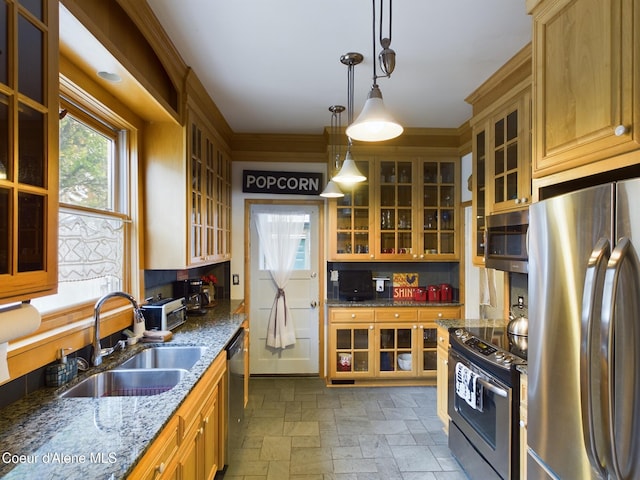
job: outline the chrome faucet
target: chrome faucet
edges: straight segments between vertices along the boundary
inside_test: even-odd
[[[124,349],[124,343],[119,341],[116,347],[106,348],[102,349],[100,342],[100,310],[104,302],[110,298],[119,297],[125,298],[133,305],[134,323],[138,321],[142,318],[142,313],[136,301],[131,295],[124,292],[117,291],[106,294],[97,301],[94,308],[94,338],[93,340],[91,361],[93,366],[99,366],[102,362],[102,357],[109,355],[115,351],[119,347]]]

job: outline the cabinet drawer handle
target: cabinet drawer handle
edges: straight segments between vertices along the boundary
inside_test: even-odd
[[[394,316],[395,318],[399,318],[400,314],[399,316],[399,313],[395,313]]]
[[[156,471],[161,474],[165,472],[166,466],[164,462],[162,462],[156,467]]]
[[[438,314],[438,318],[439,316],[440,318],[443,316],[442,312],[439,312]]]
[[[352,313],[351,316],[351,318],[356,318],[356,314],[354,313]]]

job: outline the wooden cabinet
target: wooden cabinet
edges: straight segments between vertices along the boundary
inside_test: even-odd
[[[485,260],[484,256],[485,252],[485,246],[486,210],[486,147],[488,131],[487,122],[474,125],[473,132],[472,159],[472,231],[474,234],[473,239],[472,263],[477,266],[484,266]]]
[[[358,169],[367,177],[366,181],[348,187],[346,186],[341,187],[345,195],[339,199],[330,200],[329,233],[329,240],[330,256],[332,260],[369,260],[374,258],[374,244],[375,236],[373,226],[374,211],[372,183],[370,178],[371,174],[369,166],[370,159],[360,157],[356,162]]]
[[[58,150],[58,1],[22,2],[9,0],[3,4],[4,15],[0,16],[0,29],[3,33],[2,60],[4,68],[0,69],[0,173],[0,303],[22,300],[55,293],[57,288]]]
[[[186,124],[151,123],[146,129],[145,200],[145,269],[180,269],[230,260],[231,254],[231,158],[228,150],[203,118],[195,109],[188,110]]]
[[[532,192],[531,177],[532,150],[531,145],[532,126],[531,119],[531,89],[532,85],[531,60],[531,44],[520,51],[466,99],[473,106],[472,131],[472,231],[474,232],[472,261],[475,266],[484,266],[486,216],[496,212],[525,208],[530,204]]]
[[[520,393],[519,422],[520,460],[520,480],[527,480],[527,467],[526,469],[527,461],[527,398],[528,378],[526,374],[521,374],[520,379]]]
[[[449,334],[446,328],[439,326],[437,328],[437,413],[444,425],[445,430],[448,431],[449,420],[448,411],[448,360]]]
[[[490,213],[527,207],[531,200],[531,147],[530,143],[531,131],[530,121],[531,101],[530,87],[528,85],[522,92],[518,92],[517,98],[510,102],[497,112],[492,115],[490,122],[490,142],[487,146],[486,178],[488,182],[487,196],[488,206]]]
[[[211,365],[143,457],[136,465],[129,478],[134,479],[200,479],[213,480],[218,470],[221,469],[225,453],[225,430],[226,420],[224,408],[226,367],[226,352],[222,352]]]
[[[459,260],[459,249],[457,239],[459,192],[458,176],[459,162],[455,157],[444,156],[435,158],[399,156],[393,157],[361,157],[357,164],[367,177],[367,181],[346,190],[343,198],[330,201],[330,259],[335,261],[346,260],[372,261]]]
[[[436,378],[437,366],[437,337],[435,320],[439,318],[458,318],[460,314],[460,307],[424,307],[417,308],[403,307],[351,308],[329,308],[329,340],[328,344],[329,368],[329,380],[335,384],[344,383],[348,380],[355,381],[388,381],[407,380],[417,382],[426,380],[430,384]]]
[[[533,61],[535,76],[534,108],[533,177],[539,177],[588,164],[640,148],[640,108],[637,100],[640,95],[640,50],[636,47],[640,30],[640,0],[529,0],[528,7],[533,16]]]

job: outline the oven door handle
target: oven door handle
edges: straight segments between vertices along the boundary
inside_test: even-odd
[[[508,397],[508,392],[505,390],[493,384],[486,380],[481,378],[477,378],[477,382],[481,384],[483,388],[501,397],[506,398]]]

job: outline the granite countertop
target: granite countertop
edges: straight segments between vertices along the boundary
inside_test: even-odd
[[[411,307],[415,308],[436,307],[457,307],[462,305],[462,303],[451,302],[443,303],[430,302],[407,300],[395,301],[392,299],[380,299],[357,301],[350,301],[335,299],[327,299],[325,302],[328,307],[364,307],[368,308],[385,307]]]
[[[446,328],[469,328],[474,327],[487,328],[497,327],[501,328],[506,326],[509,321],[508,319],[438,319],[434,322],[439,326]]]
[[[164,345],[201,345],[207,347],[205,353],[178,385],[172,389],[158,395],[143,397],[59,398],[58,394],[89,375],[114,367],[141,350],[155,344],[139,343],[105,358],[103,365],[91,368],[73,382],[62,388],[44,388],[0,410],[0,477],[10,479],[107,479],[112,480],[125,478],[213,361],[232,338],[245,318],[245,314],[233,314],[242,301],[222,300],[204,316],[189,316],[187,322],[175,330],[172,340]]]

